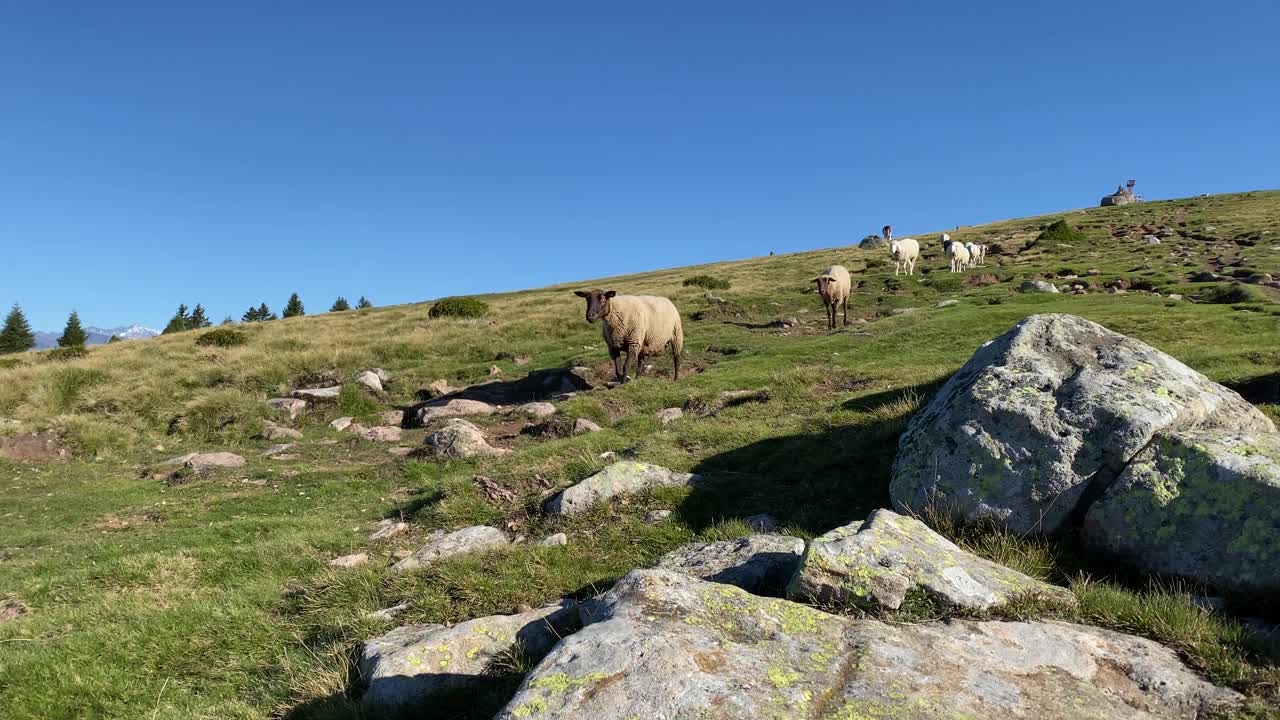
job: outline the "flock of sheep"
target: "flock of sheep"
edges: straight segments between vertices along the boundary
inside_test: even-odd
[[[637,377],[642,373],[645,357],[659,355],[669,346],[673,357],[673,379],[678,379],[680,362],[684,341],[681,317],[675,305],[666,297],[618,295],[614,290],[593,289],[574,293],[586,301],[586,320],[589,324],[602,319],[602,334],[613,361],[618,382],[629,382],[632,367]],[[813,279],[825,308],[828,329],[836,329],[837,310],[842,310],[844,323],[848,324],[847,305],[852,286],[850,274],[844,266],[836,264],[829,267]],[[943,233],[940,238],[952,272],[962,272],[967,269],[985,265],[987,245],[952,241],[948,233]],[[889,241],[890,256],[895,262],[895,276],[902,272],[912,276],[920,251],[920,243],[911,238],[893,239],[891,226],[884,226],[884,238]]]

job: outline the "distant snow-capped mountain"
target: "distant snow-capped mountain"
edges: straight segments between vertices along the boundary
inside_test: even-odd
[[[92,326],[88,326],[84,328],[87,338],[87,345],[95,345],[107,343],[113,335],[122,340],[145,339],[159,335],[160,331],[139,325],[132,325],[104,329]],[[52,332],[36,331],[34,335],[36,340],[36,349],[40,350],[57,347],[57,341],[62,332]]]

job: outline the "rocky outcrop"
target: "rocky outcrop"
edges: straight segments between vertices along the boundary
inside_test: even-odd
[[[429,434],[424,441],[425,447],[436,457],[451,459],[463,459],[480,456],[509,454],[510,450],[491,446],[483,432],[475,425],[459,418],[452,418],[440,429]]]
[[[267,400],[267,404],[277,410],[287,413],[290,419],[296,419],[298,415],[306,409],[307,405],[306,400],[298,398],[276,398]]]
[[[1017,533],[1059,531],[1081,514],[1158,434],[1189,430],[1227,429],[1232,431],[1270,433],[1276,430],[1268,419],[1236,394],[1156,349],[1084,319],[1064,314],[1032,315],[978,350],[911,421],[901,438],[889,491],[896,506],[918,511],[936,505],[970,520],[993,518]]]
[[[800,571],[794,575],[786,592],[789,598],[831,605],[853,604],[868,609],[898,610],[910,591],[920,589],[942,605],[970,610],[986,610],[1015,600],[1032,598],[1073,606],[1077,600],[1066,588],[1050,585],[962,550],[918,520],[883,509],[872,512],[865,521],[843,526],[814,539],[806,550]]]
[[[893,626],[874,620],[837,617],[788,601],[753,596],[732,586],[713,584],[665,570],[637,570],[622,579],[601,601],[584,608],[585,628],[561,641],[534,669],[496,720],[626,720],[630,718],[699,718],[712,708],[718,720],[802,717],[826,720],[873,718],[1070,718],[1082,720],[1194,719],[1239,702],[1239,695],[1201,681],[1171,650],[1139,637],[1060,622],[958,622]]]
[[[555,515],[570,515],[585,512],[599,503],[622,493],[635,493],[662,486],[686,486],[694,484],[701,478],[697,475],[675,472],[663,467],[632,461],[621,461],[612,464],[595,474],[554,496],[544,504],[545,512]]]
[[[664,555],[657,564],[658,569],[670,570],[713,582],[732,585],[752,593],[780,595],[787,582],[799,566],[805,543],[801,538],[765,534],[749,536],[721,542],[687,544]]]
[[[358,667],[368,687],[361,700],[368,706],[400,706],[428,702],[439,693],[483,687],[489,679],[486,675],[490,664],[502,654],[518,649],[526,659],[535,662],[543,657],[562,636],[572,633],[580,624],[576,606],[568,602],[523,613],[476,618],[451,627],[440,625],[410,625],[397,628],[364,644]]]
[[[486,526],[474,526],[451,532],[437,531],[428,536],[426,544],[412,555],[391,566],[393,571],[400,571],[418,568],[433,561],[470,553],[499,549],[511,543],[503,532],[495,528]]]
[[[1090,545],[1104,549],[1145,570],[1183,576],[1236,592],[1272,596],[1280,589],[1280,436],[1273,434],[1250,434],[1211,430],[1178,432],[1158,437],[1131,460],[1115,482],[1085,515],[1085,536]]]

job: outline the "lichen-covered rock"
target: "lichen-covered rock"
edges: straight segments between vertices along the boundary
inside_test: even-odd
[[[1074,595],[1064,588],[1050,585],[962,550],[918,520],[883,509],[873,511],[864,522],[856,522],[836,529],[813,540],[805,553],[800,570],[794,575],[787,590],[787,598],[833,604],[853,604],[870,609],[898,609],[911,589],[920,589],[944,605],[973,610],[985,610],[1021,598],[1035,598],[1073,606],[1076,602]]]
[[[334,420],[330,423],[330,427],[338,431],[344,431],[351,427],[354,423],[354,418],[349,416],[341,417]]]
[[[514,412],[518,414],[536,418],[544,418],[552,416],[556,413],[556,407],[552,404],[548,402],[531,402],[517,407]]]
[[[1040,280],[1026,280],[1018,288],[1019,292],[1045,293],[1056,294],[1060,292],[1056,286],[1046,281]]]
[[[358,424],[352,424],[349,429],[359,436],[374,442],[400,442],[403,432],[400,427],[390,426],[365,427]]]
[[[510,450],[491,446],[483,432],[475,425],[459,418],[452,418],[440,429],[429,434],[424,441],[425,446],[437,457],[462,459],[479,456],[508,454]]]
[[[659,421],[662,425],[666,425],[683,417],[683,409],[676,407],[662,409],[655,414],[655,419]]]
[[[1269,595],[1280,591],[1280,436],[1273,434],[1247,434],[1224,431],[1190,431],[1162,436],[1137,455],[1085,516],[1085,539],[1092,545],[1106,550],[1147,571],[1183,576],[1236,592]]]
[[[487,667],[499,656],[517,645],[527,659],[535,662],[543,657],[563,635],[571,634],[579,625],[578,612],[575,605],[565,603],[518,614],[476,618],[451,627],[440,625],[410,625],[397,628],[364,644],[359,663],[360,672],[368,687],[361,701],[370,706],[400,706],[428,701],[439,692],[463,690],[484,685]]]
[[[805,544],[802,539],[788,536],[761,534],[720,542],[686,544],[664,555],[657,564],[658,569],[671,570],[713,582],[733,585],[755,594],[772,594],[779,595],[799,566]]]
[[[290,419],[296,419],[297,416],[306,409],[307,405],[306,400],[298,398],[274,398],[267,400],[267,404],[277,410],[287,413]]]
[[[222,468],[235,468],[242,467],[246,462],[245,458],[237,454],[226,452],[214,452],[212,453],[191,453],[168,460],[165,464],[182,466],[188,468],[197,473],[203,473]]]
[[[300,439],[304,436],[300,431],[290,428],[278,425],[275,423],[268,421],[264,423],[261,435],[264,439],[272,440],[281,439]]]
[[[612,464],[595,474],[549,499],[543,507],[548,514],[567,515],[585,512],[598,503],[623,493],[635,493],[661,486],[686,486],[694,484],[701,478],[697,475],[676,472],[659,466],[632,461],[621,461]]]
[[[313,400],[336,400],[341,392],[341,386],[331,386],[322,388],[311,388],[294,390],[291,394],[294,399]]]
[[[403,559],[391,567],[394,572],[418,568],[433,561],[459,555],[502,548],[511,543],[503,532],[495,528],[486,526],[473,526],[452,532],[436,531],[429,536],[425,545],[412,555]]]
[[[357,375],[355,382],[370,391],[379,394],[384,392],[381,379],[376,373],[366,370]]]
[[[563,640],[536,666],[496,720],[628,720],[632,718],[755,720],[766,718],[808,718],[826,720],[982,718],[988,720],[1043,718],[1082,720],[1193,719],[1239,702],[1239,695],[1201,681],[1172,651],[1146,639],[1060,622],[963,622],[893,626],[875,620],[842,618],[784,600],[756,597],[731,586],[710,583],[665,570],[636,570],[621,580],[600,602],[582,606],[586,628]]]
[[[488,403],[469,399],[452,399],[441,403],[425,405],[417,409],[417,421],[423,425],[441,418],[487,415],[497,412],[498,408]]]
[[[1100,489],[1123,470],[1128,461],[1160,432],[1200,428],[1220,428],[1274,433],[1274,425],[1240,396],[1154,348],[1079,317],[1062,314],[1032,315],[978,350],[911,421],[901,438],[889,491],[896,506],[920,511],[935,504],[971,520],[986,516],[1007,524],[1013,532],[1056,532],[1066,524],[1090,485]]]
[[[404,419],[404,410],[389,410],[381,413],[380,417],[382,426],[388,426],[399,427],[403,425]]]
[[[573,431],[575,435],[579,434],[599,432],[603,429],[597,423],[585,418],[579,418],[575,420]]]

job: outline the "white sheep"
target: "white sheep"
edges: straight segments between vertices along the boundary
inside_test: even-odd
[[[899,274],[899,271],[904,270],[909,275],[913,274],[915,264],[919,254],[919,243],[911,238],[903,238],[890,242],[890,253],[895,262],[895,276]]]
[[[965,267],[971,268],[975,267],[977,263],[979,251],[979,246],[972,242],[965,242],[963,244],[966,250],[969,254],[969,259]]]
[[[671,345],[674,369],[672,379],[679,379],[680,355],[683,349],[682,321],[679,312],[669,299],[662,297],[617,295],[616,291],[594,289],[587,291],[576,291],[575,295],[587,299],[586,320],[590,323],[603,318],[602,335],[614,362],[616,378],[621,382],[630,381],[629,370],[634,366],[637,377],[641,374],[645,357],[660,354],[667,345]]]
[[[969,252],[965,246],[957,241],[949,241],[949,236],[944,233],[943,236],[946,256],[950,259],[950,266],[951,272],[961,272],[967,267],[970,260],[970,256]]]
[[[817,283],[817,291],[823,302],[827,313],[828,329],[836,329],[836,309],[843,306],[843,315],[844,323],[848,325],[847,310],[847,305],[851,289],[851,281],[849,273],[843,265],[832,265],[812,280]]]

